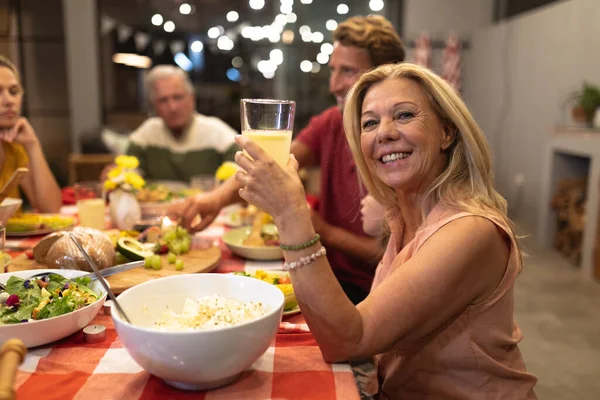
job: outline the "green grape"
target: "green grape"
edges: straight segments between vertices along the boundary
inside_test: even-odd
[[[181,259],[177,259],[175,263],[175,269],[179,271],[179,270],[183,270],[184,266],[184,261]]]
[[[171,229],[170,229],[163,234],[163,239],[168,243],[176,239],[177,237],[175,230]]]
[[[171,264],[175,263],[177,259],[177,256],[173,253],[169,252],[167,256],[167,261]]]
[[[186,229],[179,226],[177,226],[176,230],[176,234],[177,238],[185,238],[189,236],[187,231]]]
[[[180,255],[182,253],[181,244],[179,241],[173,241],[169,243],[168,244],[169,250],[176,255]]]
[[[152,259],[151,264],[152,262],[152,268],[155,270],[160,270],[162,266],[161,263],[161,259],[159,255],[155,255],[151,257]]]
[[[149,256],[144,259],[144,267],[147,268],[152,268],[152,261],[154,256]]]
[[[180,244],[181,252],[184,254],[188,253],[190,250],[190,244],[189,240],[185,240]]]

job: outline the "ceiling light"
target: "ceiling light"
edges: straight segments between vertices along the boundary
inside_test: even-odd
[[[370,9],[373,11],[380,11],[384,8],[384,4],[383,0],[370,0],[369,5]]]
[[[259,10],[263,8],[265,4],[265,0],[249,0],[249,5],[252,9],[257,10]]]
[[[326,29],[330,31],[334,31],[337,27],[337,25],[338,25],[336,21],[332,19],[328,20],[327,19],[326,25]]]
[[[162,15],[158,14],[154,14],[151,19],[152,24],[156,26],[160,26],[163,22],[163,18]]]
[[[275,23],[282,26],[286,24],[287,22],[288,17],[286,15],[282,14],[278,14],[275,18]]]
[[[233,41],[227,36],[220,36],[217,41],[217,47],[221,50],[225,51],[229,51],[233,49],[234,45]]]
[[[320,48],[321,52],[327,55],[328,55],[332,54],[333,50],[333,45],[330,43],[323,43]]]
[[[338,14],[346,14],[349,12],[349,8],[346,4],[342,3],[337,6],[337,10]]]
[[[228,22],[234,22],[238,20],[239,18],[239,14],[235,11],[231,11],[227,13],[226,18]]]
[[[294,33],[294,32],[288,29],[289,30],[285,30],[282,34],[282,42],[285,44],[290,44],[293,42],[295,34]]]
[[[179,12],[184,15],[187,15],[191,13],[192,9],[192,7],[187,3],[182,3],[179,8]]]
[[[241,57],[237,56],[232,59],[232,66],[236,68],[239,68],[243,66],[243,60]]]
[[[175,24],[171,21],[166,21],[163,27],[166,32],[173,32],[175,29]]]
[[[307,34],[311,32],[311,28],[309,26],[305,25],[304,25],[299,28],[299,33],[302,35]]]
[[[287,22],[290,23],[295,23],[297,20],[297,15],[294,13],[292,12],[287,15]]]
[[[175,54],[174,59],[175,63],[182,69],[186,71],[191,71],[193,68],[193,64],[189,58],[184,54],[180,52],[180,53]]]
[[[214,39],[218,38],[220,34],[220,31],[218,27],[211,27],[208,31],[207,33],[209,37],[209,38]]]
[[[312,34],[312,42],[316,43],[320,43],[323,42],[324,38],[324,35],[320,32],[315,32],[313,33]]]
[[[149,57],[131,53],[117,53],[113,55],[112,59],[114,63],[118,63],[137,68],[150,68],[152,65],[152,61]]]
[[[310,72],[312,69],[312,62],[308,60],[303,60],[300,64],[300,68],[302,71],[303,72]]]
[[[203,45],[201,41],[197,40],[193,42],[192,41],[191,48],[192,52],[200,53],[203,49]]]
[[[270,53],[270,60],[274,62],[278,65],[281,65],[283,62],[283,54],[282,50],[278,49],[272,49]]]
[[[226,75],[228,79],[234,82],[239,82],[241,79],[241,75],[240,71],[235,68],[230,68],[226,71]]]
[[[323,53],[319,53],[316,58],[317,62],[320,64],[327,64],[329,60],[329,56],[327,54]]]

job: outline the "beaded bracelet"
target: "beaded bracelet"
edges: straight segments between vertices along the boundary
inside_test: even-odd
[[[321,247],[318,251],[308,256],[302,257],[295,261],[291,262],[285,262],[282,268],[286,271],[293,270],[307,265],[313,262],[318,258],[326,255],[326,251],[325,247]]]
[[[316,234],[312,239],[306,242],[299,244],[295,245],[291,245],[279,244],[280,248],[284,250],[289,251],[301,250],[309,247],[317,243],[320,239],[320,235]]]

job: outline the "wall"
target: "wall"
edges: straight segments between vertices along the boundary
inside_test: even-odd
[[[464,80],[464,96],[493,148],[498,185],[509,201],[511,216],[516,219],[524,233],[535,235],[539,207],[547,207],[541,201],[541,178],[545,144],[555,125],[564,122],[568,113],[563,106],[568,95],[579,88],[584,80],[600,84],[600,24],[600,3],[596,0],[570,0],[534,10],[508,21],[482,30],[472,36],[471,49],[464,57],[463,64],[468,73]],[[518,174],[522,174],[525,181],[521,191],[514,181]]]
[[[69,108],[66,83],[65,50],[63,32],[61,0],[21,0],[19,5],[21,10],[22,57],[19,52],[17,23],[20,21],[15,12],[10,15],[10,30],[2,39],[1,52],[16,63],[21,72],[25,90],[25,105],[23,112],[31,122],[42,144],[46,156],[52,168],[66,174],[66,160],[70,145],[69,140]],[[8,13],[8,2],[1,2],[2,12]]]
[[[461,40],[468,41],[477,30],[490,24],[493,16],[493,0],[403,0],[404,5],[402,23],[400,30],[401,36],[405,43],[410,44],[423,32],[427,32],[432,41],[441,41],[445,43],[450,33],[456,33]],[[432,50],[431,68],[437,72],[441,71],[443,48],[434,48]],[[414,48],[409,47],[407,54],[407,61],[414,61]],[[463,51],[468,54],[468,48]]]

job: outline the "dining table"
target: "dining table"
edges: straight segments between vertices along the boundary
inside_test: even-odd
[[[110,315],[104,315],[102,309],[88,325],[104,325],[107,331],[106,339],[99,343],[85,343],[82,330],[72,335],[51,344],[30,349],[18,370],[14,386],[17,399],[98,399],[203,399],[207,400],[234,399],[347,400],[373,398],[377,390],[377,379],[373,363],[369,360],[362,362],[329,364],[324,361],[316,341],[300,313],[283,317],[276,335],[266,352],[232,384],[207,391],[183,391],[167,385],[163,380],[144,371],[129,354],[120,341]],[[252,272],[258,269],[269,270],[282,270],[282,261],[255,261],[243,259],[233,254],[222,241],[223,234],[229,229],[225,211],[204,231],[195,234],[194,240],[210,241],[221,249],[221,258],[218,267],[211,273]],[[6,238],[6,250],[13,258],[32,248],[42,237]],[[77,210],[75,206],[63,206],[60,214],[76,216]]]

